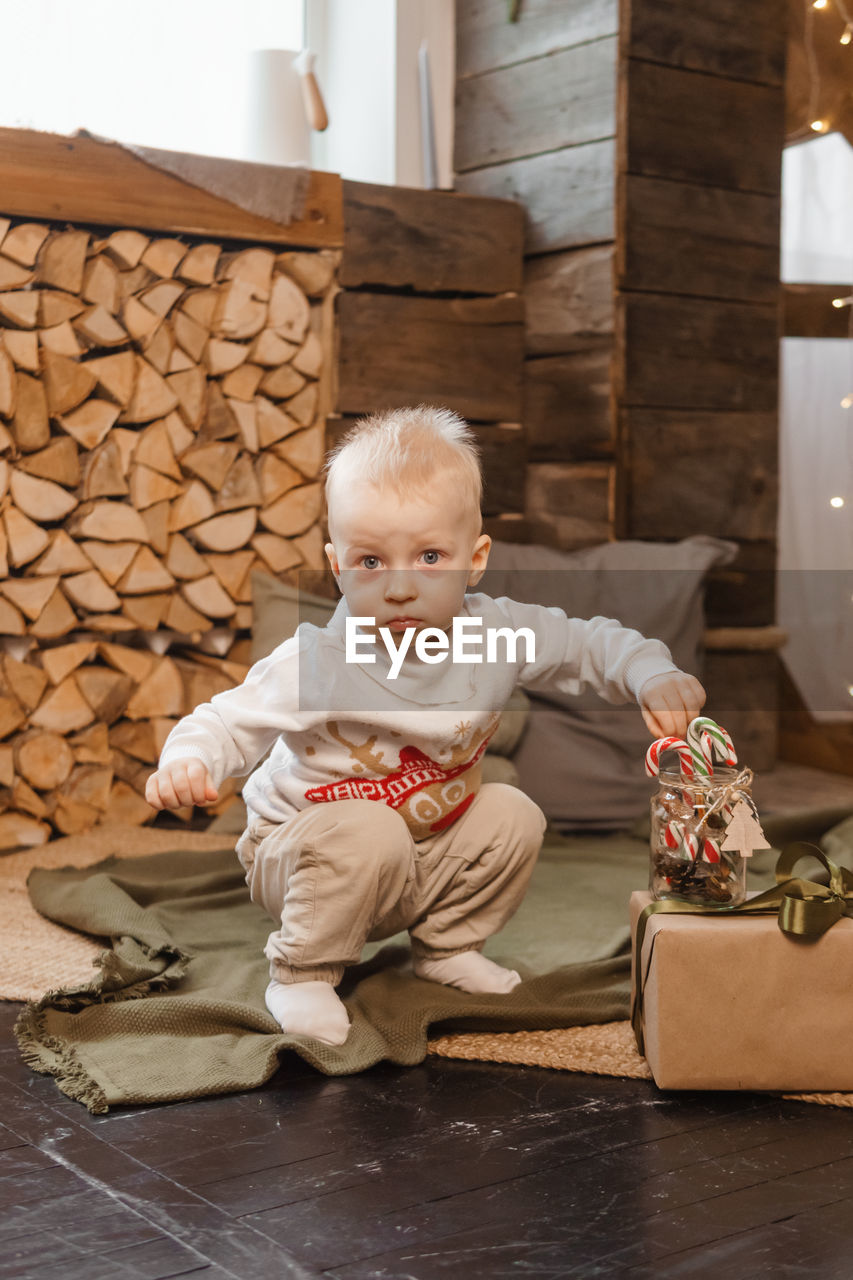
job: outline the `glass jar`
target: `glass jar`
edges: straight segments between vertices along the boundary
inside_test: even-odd
[[[739,905],[746,897],[746,859],[739,850],[723,849],[734,806],[742,799],[755,814],[750,791],[751,774],[748,770],[738,773],[737,769],[717,767],[712,778],[685,781],[678,771],[660,771],[658,790],[651,800],[650,869],[649,890],[654,899],[675,899],[714,908]]]

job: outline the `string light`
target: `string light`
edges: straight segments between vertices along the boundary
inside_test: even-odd
[[[837,309],[841,309],[845,306],[853,305],[853,295],[842,297],[837,297],[832,300],[832,306]]]
[[[829,9],[829,0],[805,0],[805,47],[808,70],[809,90],[808,118],[811,117],[808,127],[814,133],[825,134],[833,127],[832,122],[816,116],[820,87],[820,77],[814,41],[813,22],[815,11],[821,12]],[[847,0],[832,0],[833,6],[844,23],[844,29],[839,39],[842,45],[847,46],[853,42],[853,18],[847,6]]]
[[[853,408],[853,394],[847,394],[840,402],[840,406],[845,409]]]
[[[839,496],[835,496],[830,499],[830,505],[835,509],[841,508],[845,505],[845,501],[843,497]]]

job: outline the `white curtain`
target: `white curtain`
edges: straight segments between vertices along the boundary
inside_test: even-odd
[[[853,342],[846,339],[787,339],[783,341],[780,398],[780,485],[778,617],[791,636],[783,657],[811,713],[819,720],[853,720],[853,408],[843,409],[840,401],[853,393]],[[831,134],[786,150],[783,163],[782,278],[787,281],[846,284],[845,294],[853,293],[853,151],[841,135]]]

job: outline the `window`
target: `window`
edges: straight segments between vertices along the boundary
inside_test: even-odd
[[[3,4],[4,66],[0,84],[0,126],[28,127],[66,134],[84,128],[93,133],[144,146],[242,158],[251,158],[252,109],[252,50],[302,48],[304,27],[303,0],[147,0],[143,3],[112,0],[7,0]]]
[[[783,339],[780,402],[779,621],[791,637],[782,655],[811,713],[818,720],[853,720],[853,405],[842,407],[853,391],[853,342],[848,338],[797,338]],[[850,209],[853,202],[853,149],[840,133],[831,133],[785,150],[783,169],[783,279],[790,282],[835,284],[842,297],[853,294],[853,243],[850,232]]]

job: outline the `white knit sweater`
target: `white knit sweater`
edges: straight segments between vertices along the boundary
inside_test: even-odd
[[[377,644],[372,666],[345,661],[346,602],[342,600],[325,629],[302,623],[297,633],[252,667],[242,685],[213,697],[174,727],[164,746],[159,765],[192,756],[204,761],[217,788],[226,776],[248,774],[272,746],[272,751],[242,788],[249,810],[272,822],[282,822],[309,804],[358,797],[388,804],[400,812],[415,839],[424,839],[452,823],[472,801],[480,785],[480,760],[514,687],[580,693],[588,684],[610,703],[638,697],[645,682],[657,675],[677,671],[666,646],[607,618],[571,619],[561,610],[469,593],[460,616],[482,619],[483,628],[531,628],[535,636],[535,658],[528,661],[521,642],[514,661],[426,664],[410,653],[395,680],[388,679],[391,663],[383,644]]]

